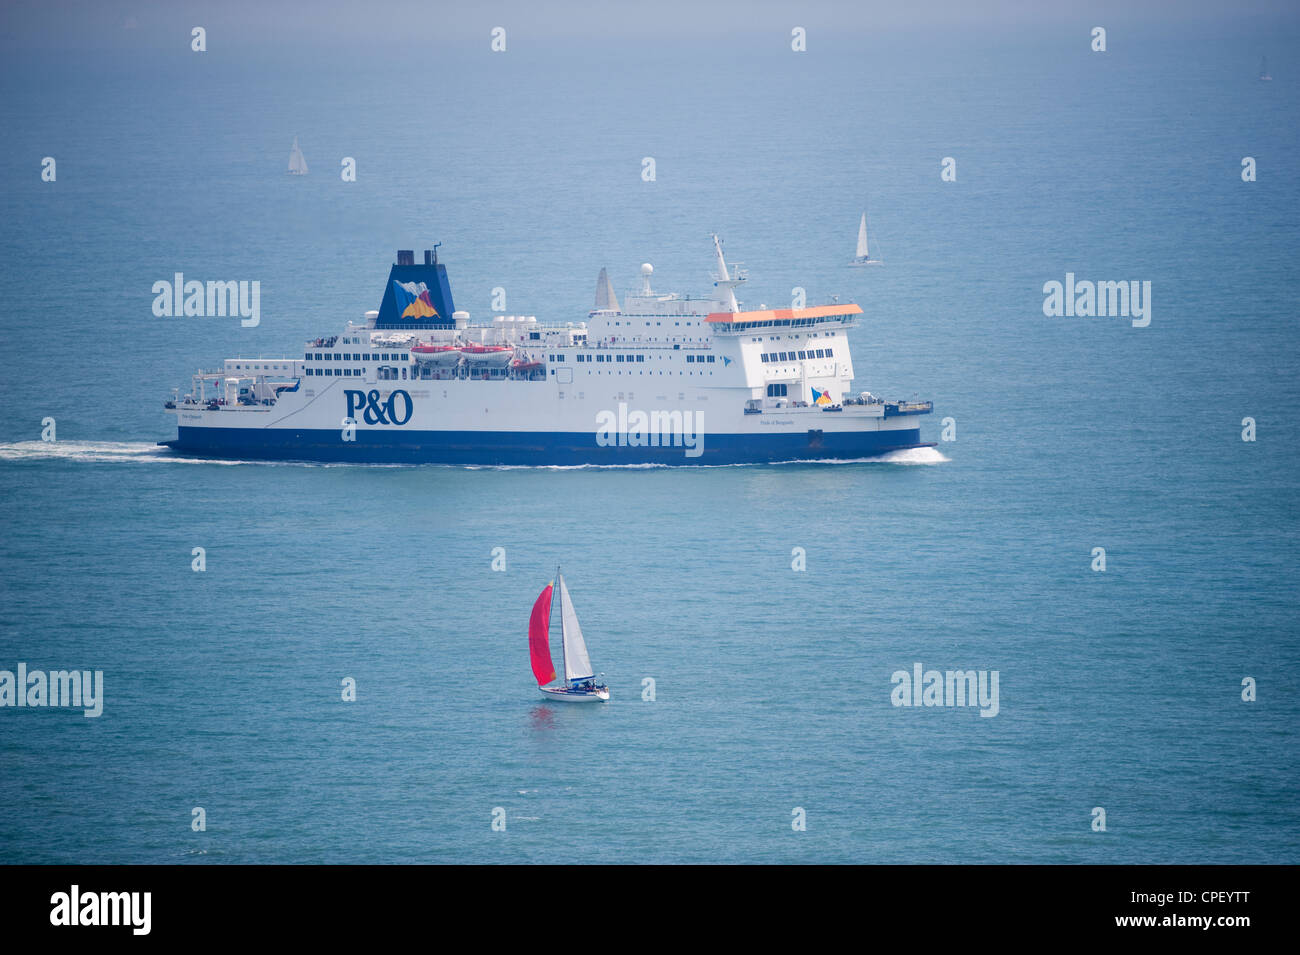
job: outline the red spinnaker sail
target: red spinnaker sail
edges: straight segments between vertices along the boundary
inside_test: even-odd
[[[549,648],[549,627],[553,584],[548,584],[538,597],[531,612],[529,624],[529,642],[532,669],[540,687],[555,679],[555,672]]]

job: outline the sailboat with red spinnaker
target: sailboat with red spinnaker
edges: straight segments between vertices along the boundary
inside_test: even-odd
[[[544,588],[534,603],[529,622],[529,638],[531,665],[541,693],[551,699],[568,702],[607,702],[610,698],[608,686],[596,680],[580,625],[566,584],[557,566],[556,579]],[[564,682],[554,685],[546,685],[557,679],[550,651],[549,634],[554,592],[557,582],[560,596]]]

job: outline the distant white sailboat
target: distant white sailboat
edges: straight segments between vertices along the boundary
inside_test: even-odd
[[[553,686],[544,685],[556,679],[549,643],[549,631],[555,582],[548,584],[539,595],[531,612],[529,624],[530,657],[533,671],[542,694],[552,699],[569,702],[604,702],[610,699],[608,686],[596,681],[583,635],[564,579],[557,568],[556,578],[560,593],[564,674],[564,683]]]
[[[856,266],[881,265],[881,260],[870,257],[868,245],[866,212],[861,216],[857,242],[856,257],[849,263]]]
[[[1258,79],[1261,81],[1271,81],[1272,78],[1268,71],[1267,58],[1263,57],[1261,60],[1261,65]]]
[[[293,141],[288,167],[288,171],[294,175],[305,175],[309,171],[304,157],[298,143],[296,135]]]

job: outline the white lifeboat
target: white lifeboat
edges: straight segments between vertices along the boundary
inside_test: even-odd
[[[478,366],[495,367],[503,367],[509,364],[514,354],[514,347],[506,345],[466,345],[462,347],[461,352],[467,363]]]
[[[418,362],[439,366],[451,366],[459,362],[462,352],[461,346],[453,345],[443,345],[428,343],[412,346],[411,353]]]

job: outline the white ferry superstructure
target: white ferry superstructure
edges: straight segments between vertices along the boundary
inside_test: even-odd
[[[190,392],[165,403],[177,417],[178,437],[162,444],[187,454],[214,457],[370,463],[434,463],[468,465],[701,465],[859,459],[934,444],[921,441],[919,418],[932,412],[931,401],[889,401],[865,392],[850,394],[855,375],[847,334],[863,312],[856,303],[743,311],[734,292],[747,278],[743,269],[727,263],[714,236],[715,280],[709,298],[653,292],[651,265],[642,265],[641,287],[619,304],[602,269],[595,307],[585,321],[542,324],[533,316],[501,316],[477,325],[454,306],[445,266],[431,249],[417,265],[413,251],[398,251],[380,307],[332,336],[307,342],[301,358],[226,359],[221,369],[195,374]]]

